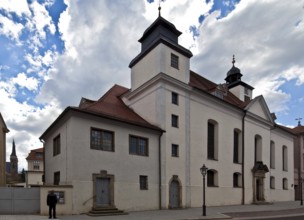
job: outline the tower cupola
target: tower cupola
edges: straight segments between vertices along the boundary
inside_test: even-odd
[[[227,86],[230,92],[231,92],[236,96],[242,101],[248,101],[252,99],[252,92],[254,88],[241,80],[242,77],[241,70],[235,66],[235,56],[233,55],[232,63],[232,67],[231,68],[227,73],[227,75],[225,79]]]

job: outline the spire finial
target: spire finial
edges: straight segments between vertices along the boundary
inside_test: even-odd
[[[235,63],[235,55],[233,53],[233,57],[232,61],[233,67]]]
[[[302,118],[301,117],[294,119],[298,121],[298,126],[302,126],[301,123]]]
[[[158,9],[159,13],[159,18],[161,15],[161,0],[159,0],[159,5]]]

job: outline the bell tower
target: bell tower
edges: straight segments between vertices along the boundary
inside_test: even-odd
[[[13,138],[12,148],[12,152],[10,156],[10,172],[12,176],[16,176],[18,173],[18,159],[16,153],[16,148],[14,139]]]
[[[190,75],[190,57],[193,56],[190,50],[187,49],[178,44],[178,38],[182,33],[171,23],[162,17],[159,12],[158,18],[144,31],[143,36],[138,40],[141,44],[141,52],[130,62],[129,66],[131,69],[131,90],[134,90],[142,85],[157,75],[163,73],[169,76],[187,84],[189,83]]]

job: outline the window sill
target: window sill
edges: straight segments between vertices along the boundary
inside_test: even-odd
[[[232,162],[235,164],[242,165],[242,163],[240,162]]]
[[[212,158],[206,158],[209,160],[218,161],[218,159]]]
[[[214,188],[218,188],[220,186],[214,186],[216,185],[212,186],[208,186],[207,184],[207,187]]]

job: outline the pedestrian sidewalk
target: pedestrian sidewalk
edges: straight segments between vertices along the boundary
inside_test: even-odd
[[[253,219],[259,216],[293,216],[303,214],[304,216],[304,206],[301,206],[299,201],[293,201],[289,202],[278,202],[273,204],[257,205],[243,205],[225,206],[207,207],[207,216],[205,217],[202,216],[202,208],[194,208],[174,210],[164,210],[129,212],[128,215],[113,216],[93,217],[88,216],[84,214],[82,215],[58,216],[58,219],[67,220],[85,220],[89,219],[94,220],[199,220],[214,219],[218,220],[223,219],[232,219],[233,216],[235,220],[236,219]],[[37,220],[48,219],[48,216],[30,215],[0,215],[0,220]]]

